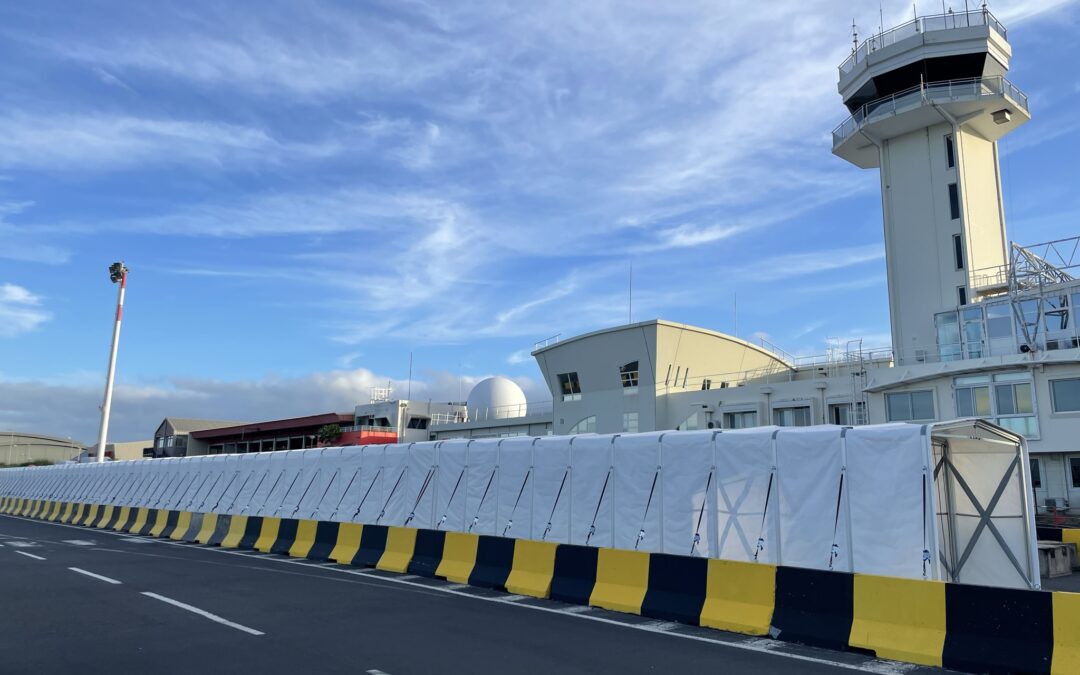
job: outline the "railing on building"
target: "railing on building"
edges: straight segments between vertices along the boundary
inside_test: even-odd
[[[538,350],[551,345],[556,344],[560,341],[561,337],[561,333],[559,333],[534,343],[533,350],[534,351]]]
[[[361,432],[392,433],[395,433],[393,428],[388,426],[355,425],[338,427],[342,433]]]
[[[977,77],[925,83],[903,90],[892,95],[871,101],[858,108],[852,115],[833,130],[833,146],[838,146],[868,122],[879,120],[933,102],[968,100],[976,100],[980,98],[1005,96],[1026,112],[1028,108],[1028,97],[1003,76]]]
[[[552,413],[553,409],[552,401],[533,402],[483,408],[469,408],[464,410],[447,413],[436,413],[432,415],[431,420],[432,425],[449,424],[459,424],[467,422],[480,422],[521,418]]]
[[[930,15],[917,18],[872,36],[864,41],[854,49],[851,54],[839,67],[840,74],[844,75],[853,71],[858,63],[866,60],[870,54],[914,36],[930,32],[977,26],[988,26],[1007,41],[1007,28],[984,7],[979,9],[959,12],[950,11],[943,14]]]

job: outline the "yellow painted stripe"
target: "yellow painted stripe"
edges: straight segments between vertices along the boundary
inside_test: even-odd
[[[1073,674],[1080,672],[1080,594],[1059,592],[1053,592],[1053,633],[1054,640],[1051,673],[1055,675]]]
[[[775,601],[776,567],[772,565],[708,559],[706,598],[700,618],[701,625],[751,635],[767,635],[770,627]]]
[[[854,576],[854,610],[849,642],[851,646],[875,651],[878,657],[932,666],[941,666],[946,629],[945,584],[940,582],[861,575]]]
[[[130,516],[131,507],[127,506],[122,506],[120,509],[120,513],[112,529],[115,531],[121,531]]]
[[[99,521],[97,525],[98,529],[105,529],[111,520],[115,507],[112,505],[106,505]]]
[[[346,565],[351,564],[353,559],[359,550],[363,527],[361,524],[351,523],[341,523],[339,527],[337,539],[335,547],[329,556],[330,560]]]
[[[59,519],[60,523],[66,523],[70,521],[74,508],[74,504],[69,502],[65,504],[64,509]]]
[[[229,529],[221,544],[221,548],[237,548],[244,534],[248,518],[246,515],[233,515],[230,521]]]
[[[25,500],[20,509],[18,516],[26,516],[33,507],[37,500]]]
[[[177,524],[169,538],[173,540],[179,541],[183,540],[188,530],[191,526],[192,515],[191,512],[181,511],[178,515]]]
[[[297,530],[295,540],[289,551],[289,555],[293,557],[306,558],[314,544],[318,523],[317,521],[307,520],[300,520],[297,525]]]
[[[159,537],[167,525],[169,511],[166,509],[157,509],[156,520],[149,533],[152,537]]]
[[[402,573],[406,572],[414,552],[417,532],[415,528],[409,528],[390,526],[388,530],[386,545],[384,551],[375,567],[380,570]]]
[[[445,536],[443,555],[435,575],[457,583],[467,583],[475,564],[479,538],[477,534],[465,533],[447,532]]]
[[[260,534],[255,544],[255,549],[265,553],[269,553],[275,542],[279,534],[281,519],[276,517],[264,517],[261,525]]]
[[[99,508],[99,504],[93,504],[83,519],[77,523],[81,525],[88,526],[92,524],[94,520],[98,513]]]
[[[1074,528],[1062,528],[1062,543],[1072,543],[1077,544],[1080,548],[1080,529]]]
[[[38,514],[44,506],[45,502],[39,500],[35,500],[29,514],[30,518],[36,518]]]
[[[554,571],[556,544],[551,542],[518,540],[515,546],[511,572],[506,583],[507,590],[511,593],[546,599],[550,594]]]
[[[214,513],[207,513],[203,515],[202,525],[199,532],[196,536],[196,541],[201,544],[206,544],[214,534],[217,524],[218,514]]]
[[[589,604],[595,606],[628,613],[639,614],[648,586],[649,554],[645,552],[602,548],[598,550],[596,583],[591,594]]]
[[[136,518],[129,531],[134,534],[138,534],[144,527],[146,525],[149,514],[149,509],[146,507],[139,507],[137,513]]]
[[[62,509],[64,505],[62,502],[54,502],[53,507],[48,515],[47,519],[50,521],[55,521]]]

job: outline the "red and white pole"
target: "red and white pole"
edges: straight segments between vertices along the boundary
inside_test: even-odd
[[[118,263],[119,279],[119,291],[116,314],[109,361],[104,399],[102,407],[102,416],[97,448],[97,462],[104,462],[107,436],[111,407],[116,361],[126,287],[127,270],[122,263]]]

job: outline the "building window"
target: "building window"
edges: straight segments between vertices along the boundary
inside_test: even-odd
[[[966,286],[959,286],[957,290],[958,292],[958,305],[963,306],[967,305],[967,290]]]
[[[1039,432],[1033,397],[1033,386],[1028,373],[1004,373],[993,376],[979,376],[957,377],[954,382],[957,416],[962,417],[972,417],[987,418],[999,425],[1029,438],[1037,437]]]
[[[954,259],[955,269],[962,270],[965,268],[964,261],[964,256],[962,238],[960,234],[953,234]]]
[[[711,379],[703,379],[702,382],[701,390],[710,390],[711,388]]]
[[[896,422],[911,421],[931,421],[935,419],[933,394],[933,390],[921,390],[923,391],[899,392],[886,394],[886,405],[888,421]]]
[[[985,341],[983,318],[983,310],[981,306],[965,307],[960,311],[961,333],[965,358],[980,358],[984,355]]]
[[[623,431],[627,433],[638,433],[638,412],[628,412],[623,414]]]
[[[955,168],[955,151],[953,138],[952,134],[944,136],[945,144],[947,168]]]
[[[1068,295],[1044,297],[1044,319],[1046,334],[1046,350],[1053,350],[1075,348],[1078,344],[1070,318]]]
[[[581,399],[581,390],[577,372],[572,372],[557,375],[563,401],[572,401]]]
[[[1051,386],[1052,402],[1054,412],[1080,412],[1080,378],[1070,378],[1072,379],[1051,380],[1050,384]]]
[[[1040,464],[1037,458],[1032,457],[1030,460],[1030,469],[1031,483],[1033,488],[1042,488],[1041,479]]]
[[[852,426],[863,422],[858,418],[865,418],[864,413],[864,402],[859,402],[856,404],[859,415],[852,415],[852,403],[839,403],[829,404],[828,409],[829,422],[836,425],[845,426]]]
[[[960,218],[960,206],[958,188],[958,186],[955,182],[948,185],[949,199],[949,206],[951,219],[956,220]]]
[[[635,361],[625,364],[619,368],[621,383],[625,394],[636,394],[639,381],[639,362]]]
[[[731,429],[739,429],[757,427],[757,415],[756,411],[742,411],[740,412],[732,412],[724,413],[724,428]]]
[[[939,314],[935,316],[935,324],[937,336],[939,359],[943,361],[960,360],[962,356],[960,341],[960,332],[957,311],[952,311]]]
[[[778,426],[786,426],[790,427],[801,426],[810,426],[812,422],[810,410],[810,406],[799,406],[795,407],[774,408],[773,413],[773,423]]]
[[[677,430],[696,430],[704,428],[701,423],[701,416],[699,412],[694,412],[687,417],[681,424],[676,427]]]
[[[419,430],[427,429],[429,421],[428,418],[413,416],[408,419],[407,428],[412,429],[421,429]]]
[[[1070,457],[1070,463],[1071,479],[1072,487],[1076,488],[1080,488],[1080,458],[1076,457]]]
[[[583,419],[573,426],[567,433],[571,435],[586,433],[596,433],[596,416],[590,416]]]

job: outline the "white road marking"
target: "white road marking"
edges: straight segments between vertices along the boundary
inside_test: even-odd
[[[829,666],[841,669],[868,673],[897,675],[908,672],[918,667],[912,664],[882,659],[869,659],[861,663],[852,663],[776,650],[789,643],[759,639],[732,641],[729,637],[742,638],[740,634],[720,631],[720,635],[728,635],[728,639],[681,632],[658,633],[676,639],[683,639],[709,643],[718,646],[770,655],[775,657]],[[436,586],[396,578],[346,566],[329,567],[333,572],[362,576],[387,583],[397,583],[433,592],[440,592],[480,601],[500,603],[525,609],[558,614],[635,630],[653,631],[588,612],[592,607],[576,606],[566,608],[549,607],[536,603],[524,604],[504,601],[500,596],[479,595],[460,591],[470,587],[466,584],[451,584]],[[215,554],[248,556],[234,550],[203,546],[191,546],[183,542],[164,540],[153,540],[165,545],[182,546]],[[260,556],[261,560],[298,565],[307,561],[265,556]],[[81,530],[80,526],[46,521],[42,524]],[[130,535],[117,532],[102,532],[107,535],[126,537]]]
[[[111,584],[118,585],[122,583],[122,582],[75,567],[70,567],[67,569]]]
[[[18,548],[27,548],[39,546],[36,542],[26,541],[9,541],[7,545]]]
[[[389,675],[389,674],[377,669],[370,669],[366,671],[367,675]]]
[[[666,632],[677,628],[680,624],[668,621],[653,621],[640,624],[639,628],[661,632]]]
[[[514,594],[507,594],[502,596],[505,601],[512,602],[516,602],[527,599],[529,598],[526,596]]]
[[[263,632],[232,622],[221,617],[201,609],[152,592],[142,592],[143,595],[166,603],[193,613],[226,626],[230,627],[255,636],[263,636]]]
[[[158,541],[154,539],[146,539],[139,537],[127,536],[121,538],[121,541],[132,543],[140,543],[144,544],[155,543]]]
[[[62,543],[78,546],[92,546],[96,545],[96,542],[88,540],[72,539],[74,540],[62,540]]]
[[[42,561],[46,560],[46,558],[29,553],[22,551],[15,551],[15,553],[37,560]]]

